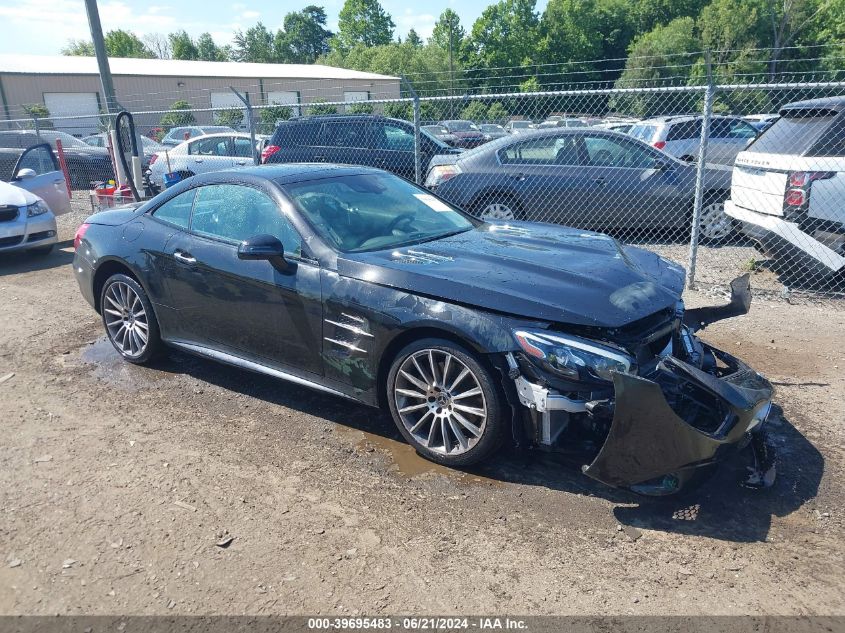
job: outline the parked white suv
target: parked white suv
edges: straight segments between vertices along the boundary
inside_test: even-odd
[[[628,134],[682,160],[690,162],[697,160],[699,152],[702,127],[702,116],[681,115],[652,118],[635,124],[628,132]],[[732,165],[737,154],[756,138],[758,133],[755,127],[738,117],[716,115],[712,117],[708,142],[706,163]]]
[[[730,198],[725,204],[725,213],[742,223],[741,230],[761,245],[766,252],[773,256],[780,271],[798,273],[805,278],[820,274],[826,276],[845,268],[845,96],[790,103],[780,110],[780,118],[745,151],[738,155],[733,172]]]

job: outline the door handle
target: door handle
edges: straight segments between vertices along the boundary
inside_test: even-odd
[[[203,161],[203,159],[198,158],[194,160],[196,161],[194,162],[198,163],[202,163]]]
[[[522,174],[515,174],[511,177],[514,179],[519,181],[523,181],[526,180],[526,175]]]
[[[64,178],[60,178],[52,181],[55,184],[62,184],[65,182]]]
[[[321,155],[316,155],[318,156],[314,156],[314,161],[317,162],[325,162],[325,156]]]
[[[247,164],[247,161],[235,161],[236,164],[242,166]]]
[[[594,179],[593,182],[597,184],[602,185],[606,184],[606,179],[603,177],[598,177]]]
[[[192,265],[196,263],[196,259],[188,253],[181,251],[174,251],[174,257],[176,260],[186,264]]]

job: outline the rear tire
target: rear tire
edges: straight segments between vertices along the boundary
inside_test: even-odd
[[[473,353],[461,346],[448,340],[429,338],[413,342],[401,350],[393,361],[387,380],[387,393],[390,412],[401,434],[420,455],[432,461],[451,467],[464,467],[487,460],[502,446],[507,425],[503,396],[491,372]]]
[[[135,279],[123,274],[115,274],[106,280],[101,291],[100,302],[100,311],[108,339],[124,360],[136,364],[146,364],[160,354],[164,347],[160,337],[159,327],[151,304],[145,292]]]

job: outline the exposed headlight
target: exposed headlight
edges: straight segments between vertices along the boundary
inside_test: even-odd
[[[37,201],[27,207],[27,217],[32,217],[41,215],[46,213],[50,211],[49,207],[42,201]]]
[[[591,377],[611,381],[613,372],[630,373],[635,360],[626,353],[599,343],[572,336],[540,330],[514,330],[514,337],[524,352],[543,367],[563,377],[574,380],[588,379]]]
[[[426,179],[425,186],[428,187],[438,186],[448,180],[462,172],[456,164],[448,164],[446,165],[434,165],[429,171]]]

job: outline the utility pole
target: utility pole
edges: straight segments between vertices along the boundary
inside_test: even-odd
[[[94,48],[98,64],[102,90],[106,103],[107,112],[111,114],[118,112],[119,108],[116,98],[107,54],[96,0],[85,0],[85,4]]]

